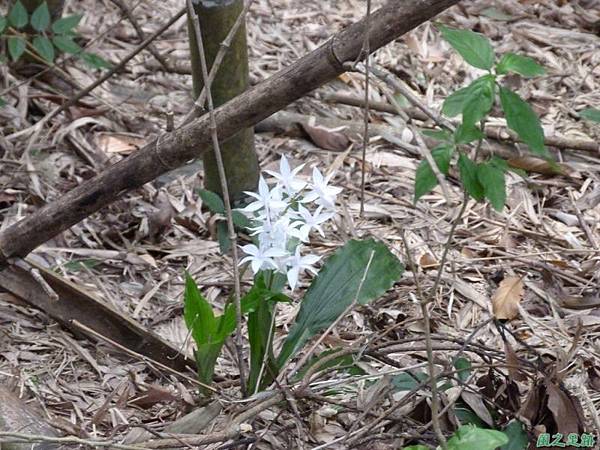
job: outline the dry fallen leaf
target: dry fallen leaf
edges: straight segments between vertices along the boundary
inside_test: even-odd
[[[492,298],[493,313],[496,319],[504,320],[506,319],[511,320],[517,317],[519,313],[518,306],[523,296],[524,290],[522,279],[521,277],[514,276],[510,276],[504,278]]]
[[[350,141],[348,137],[336,130],[330,129],[320,126],[315,126],[307,124],[302,124],[302,126],[314,144],[326,150],[337,151],[343,151],[347,149],[350,144]]]
[[[569,176],[573,172],[572,168],[565,164],[559,163],[552,163],[540,158],[528,156],[523,156],[525,157],[512,158],[508,160],[508,163],[511,167],[545,175],[552,175],[559,174]]]
[[[438,266],[439,264],[437,260],[430,254],[429,253],[425,253],[420,257],[419,261],[419,265],[424,269],[430,269]]]

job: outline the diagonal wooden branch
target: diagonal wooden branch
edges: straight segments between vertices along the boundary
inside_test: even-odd
[[[163,173],[200,156],[198,148],[210,149],[211,133],[209,125],[210,120],[207,115],[155,141],[72,190],[54,202],[41,208],[37,212],[4,230],[0,235],[0,268],[6,266],[10,257],[23,257],[41,244],[112,202],[126,192],[141,186]],[[344,72],[344,62],[351,62],[363,57],[362,46],[364,41],[365,21],[361,20],[349,26],[335,35],[323,45],[260,84],[215,110],[215,118],[218,136],[224,140],[232,136],[239,130],[251,126]],[[374,51],[458,2],[458,0],[389,0],[385,5],[371,15],[369,31],[370,50]]]

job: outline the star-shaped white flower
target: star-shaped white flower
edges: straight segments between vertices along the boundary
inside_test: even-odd
[[[258,193],[250,191],[245,191],[246,194],[256,199],[256,200],[241,210],[244,212],[255,212],[264,209],[267,211],[287,208],[287,204],[283,201],[277,189],[269,190],[268,184],[262,175],[259,180]]]
[[[322,173],[315,167],[313,170],[313,183],[312,190],[306,195],[302,201],[303,203],[315,201],[320,205],[328,209],[335,209],[335,201],[336,197],[342,190],[341,188],[327,185],[334,173],[328,175],[327,177],[323,177]]]
[[[288,196],[293,196],[304,188],[306,184],[306,182],[296,179],[296,175],[301,171],[305,164],[301,165],[292,170],[285,156],[282,156],[280,162],[280,173],[269,170],[265,171],[278,180],[278,182]]]
[[[296,247],[294,255],[289,257],[286,262],[288,268],[287,273],[287,277],[288,283],[291,289],[294,290],[298,281],[299,275],[301,271],[307,270],[316,275],[317,271],[311,266],[321,259],[319,256],[309,254],[304,256],[300,255],[300,245]]]
[[[274,248],[260,248],[253,244],[249,244],[241,247],[241,249],[248,255],[241,260],[239,264],[243,264],[250,261],[254,274],[263,269],[277,269],[278,267],[273,258],[283,257],[287,255],[287,253],[280,249]]]
[[[319,206],[313,215],[310,211],[300,204],[298,207],[297,215],[300,220],[293,222],[291,227],[298,227],[300,241],[308,242],[308,235],[314,228],[322,236],[324,237],[324,233],[321,224],[325,222],[334,216],[334,213],[330,211],[322,212],[324,206]]]

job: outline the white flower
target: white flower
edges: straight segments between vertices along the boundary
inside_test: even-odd
[[[294,195],[305,187],[306,182],[295,179],[296,175],[301,171],[305,164],[301,165],[292,170],[285,156],[282,156],[280,162],[280,172],[278,173],[274,171],[267,170],[266,172],[276,178],[286,194],[290,197]]]
[[[308,242],[308,236],[311,230],[315,229],[320,235],[324,237],[324,233],[321,224],[325,222],[334,216],[334,212],[327,212],[321,213],[323,206],[319,206],[313,215],[310,211],[300,204],[299,203],[297,215],[300,220],[292,223],[292,227],[298,227],[299,235],[299,239],[304,242]]]
[[[315,201],[320,205],[328,209],[334,209],[336,196],[343,190],[338,187],[329,186],[327,185],[334,173],[328,175],[327,177],[323,177],[320,171],[315,167],[313,170],[313,183],[312,190],[304,198],[301,202],[310,202]]]
[[[241,247],[244,252],[249,255],[242,259],[239,264],[243,264],[247,262],[251,262],[251,266],[254,274],[263,269],[279,269],[273,258],[287,256],[287,253],[278,248],[267,248],[269,249],[260,248],[253,244],[249,244]]]
[[[258,193],[249,191],[245,191],[246,194],[256,199],[256,200],[241,210],[247,212],[254,212],[263,209],[267,211],[274,210],[283,209],[288,205],[280,199],[281,198],[276,189],[270,190],[264,178],[261,176],[259,180]]]
[[[286,262],[288,268],[287,273],[287,277],[288,283],[291,289],[294,290],[298,280],[300,272],[304,270],[308,270],[314,274],[317,274],[316,270],[312,267],[321,257],[314,255],[308,255],[302,256],[300,253],[301,247],[300,245],[296,247],[294,255],[289,257]]]

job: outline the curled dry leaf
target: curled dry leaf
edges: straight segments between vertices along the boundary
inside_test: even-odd
[[[553,175],[558,174],[560,175],[571,176],[574,171],[570,166],[562,163],[552,163],[540,158],[529,156],[525,156],[523,157],[512,158],[508,160],[509,166],[513,168],[525,170],[525,171],[537,173],[545,175]]]
[[[518,308],[520,302],[523,296],[524,290],[522,279],[521,277],[514,276],[510,276],[504,278],[492,298],[493,313],[495,318],[501,320],[511,320],[517,317],[519,313]]]
[[[424,269],[429,269],[437,267],[439,264],[435,257],[434,257],[429,253],[425,253],[420,257],[419,261],[419,265]]]
[[[338,130],[334,129],[330,129],[320,126],[315,126],[307,124],[302,124],[303,128],[309,136],[313,143],[326,150],[337,151],[343,151],[347,149],[350,144],[349,138]]]
[[[505,342],[505,350],[506,360],[508,372],[511,378],[515,381],[527,381],[527,376],[518,368],[522,367],[518,357],[509,342]]]

